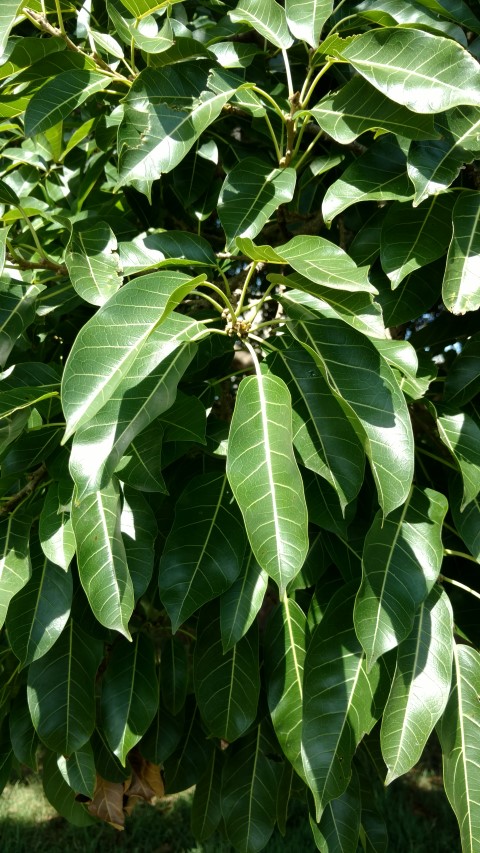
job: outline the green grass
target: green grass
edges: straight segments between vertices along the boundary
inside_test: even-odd
[[[121,850],[131,853],[232,853],[233,848],[219,836],[197,845],[190,831],[190,794],[169,798],[152,806],[138,806],[127,822],[125,832],[118,832],[105,824],[84,828],[73,827],[57,815],[45,799],[38,777],[28,776],[7,786],[0,800],[0,853],[95,853],[116,853]],[[385,816],[390,836],[389,853],[460,853],[461,849],[455,819],[444,795],[439,774],[420,765],[416,770],[378,794],[378,807]],[[302,806],[294,804],[285,840],[276,830],[266,849],[266,853],[308,853],[316,850]]]

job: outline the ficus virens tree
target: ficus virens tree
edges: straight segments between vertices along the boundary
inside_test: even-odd
[[[388,851],[388,840],[370,793],[377,772],[386,784],[412,769],[435,727],[443,750],[445,789],[459,822],[464,852],[480,850],[480,580],[480,193],[480,13],[476,3],[463,0],[284,0],[177,2],[173,0],[2,0],[0,12],[0,361],[0,783],[7,780],[13,760],[42,769],[46,794],[59,812],[81,826],[101,818],[120,827],[134,800],[196,786],[191,824],[199,841],[219,829],[239,852],[262,850],[276,825],[285,832],[291,798],[302,800],[319,851]]]

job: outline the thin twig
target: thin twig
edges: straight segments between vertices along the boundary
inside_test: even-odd
[[[46,465],[42,463],[39,468],[30,475],[27,483],[0,508],[0,516],[6,515],[13,511],[18,505],[20,503],[33,492],[42,480],[46,477],[47,473]]]

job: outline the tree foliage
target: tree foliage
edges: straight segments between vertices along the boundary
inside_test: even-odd
[[[80,826],[101,818],[119,827],[136,800],[196,785],[192,821],[199,841],[219,829],[240,853],[261,851],[277,823],[284,833],[290,798],[302,799],[318,850],[383,853],[388,843],[369,790],[377,768],[388,783],[413,767],[436,726],[444,755],[445,785],[467,853],[480,849],[479,659],[480,465],[480,169],[480,17],[475,3],[462,0],[341,0],[257,0],[189,2],[142,0],[3,0],[0,12],[0,273],[0,667],[0,782],[5,783],[13,759],[31,766],[41,757],[46,795],[61,813]]]

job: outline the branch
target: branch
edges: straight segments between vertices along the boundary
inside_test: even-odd
[[[18,505],[20,503],[33,492],[41,481],[46,477],[47,473],[46,465],[44,463],[35,471],[29,475],[29,479],[25,486],[9,499],[0,509],[0,517],[8,514],[14,510]]]

